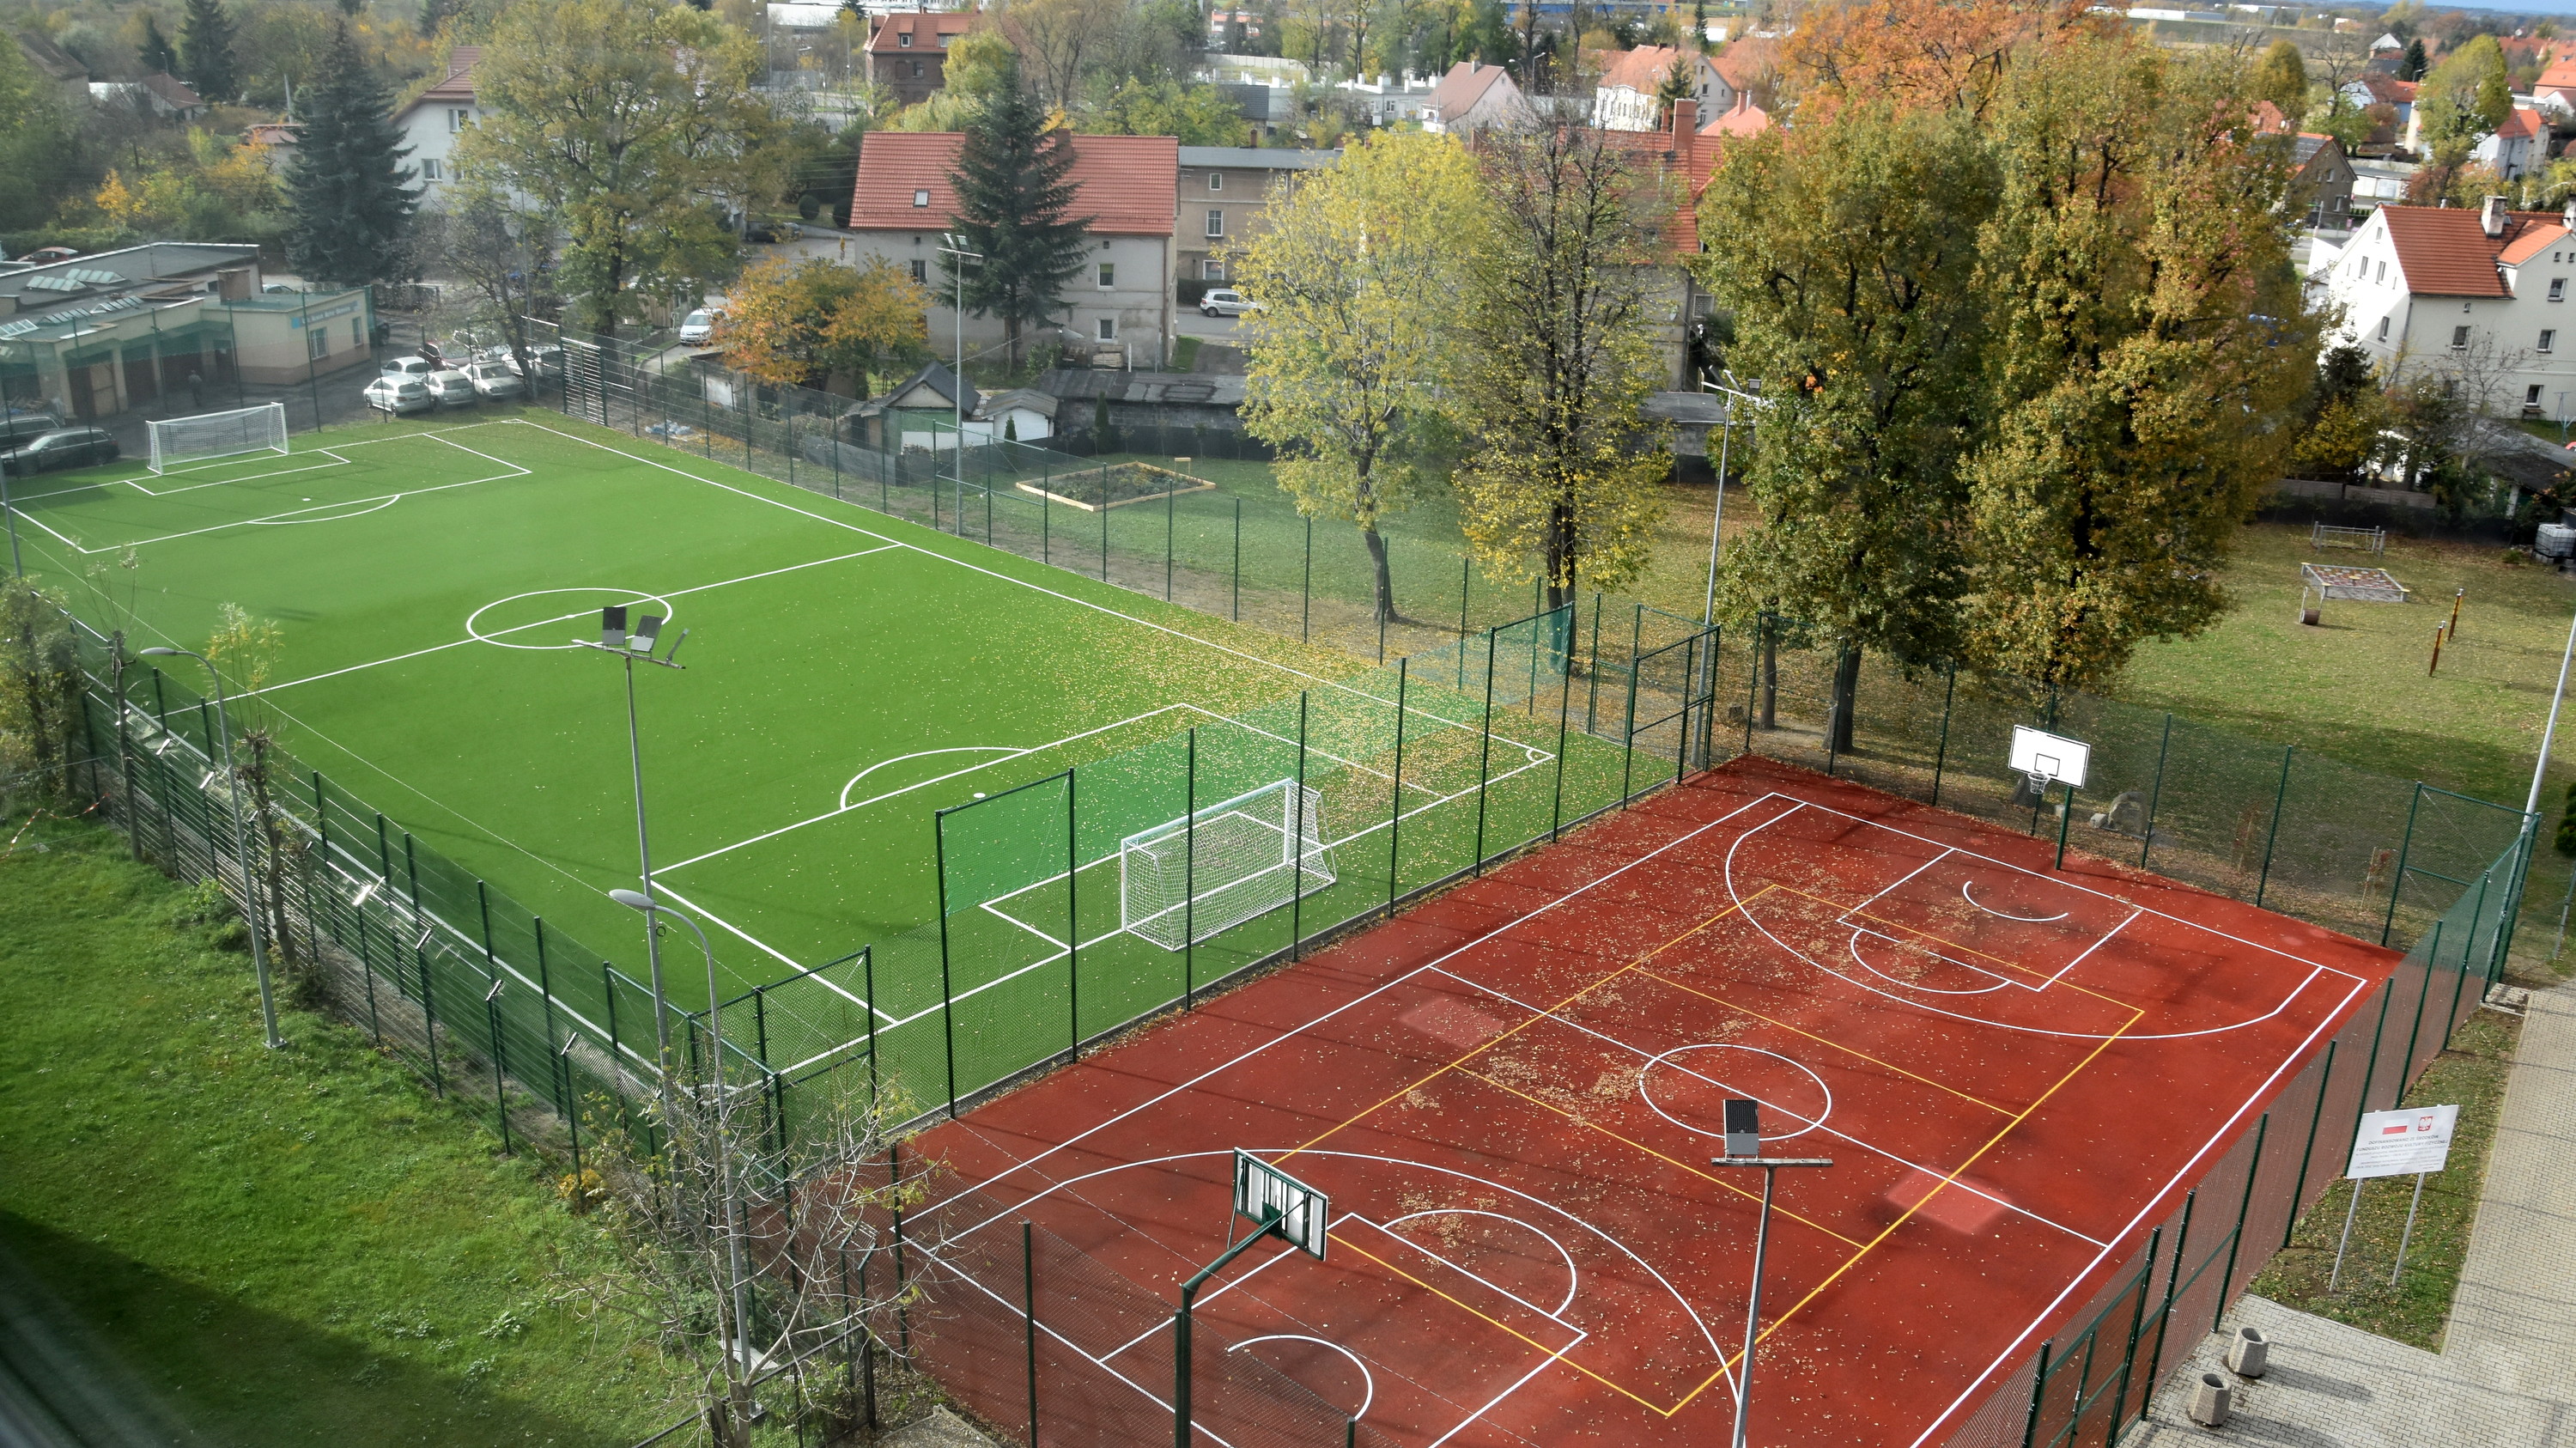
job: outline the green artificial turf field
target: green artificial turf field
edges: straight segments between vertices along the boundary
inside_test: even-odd
[[[228,603],[283,626],[284,645],[266,685],[234,703],[235,729],[267,728],[300,763],[546,919],[561,982],[573,941],[641,976],[641,922],[603,895],[637,877],[622,663],[580,645],[607,603],[667,615],[681,670],[635,670],[657,887],[706,926],[730,993],[874,947],[879,1028],[921,1022],[969,1083],[993,1078],[1287,943],[1291,911],[1264,908],[1229,937],[1182,954],[1122,932],[1121,838],[1299,774],[1299,736],[1333,853],[1308,875],[1307,932],[1434,880],[1645,784],[1673,748],[1641,733],[1637,755],[1583,735],[1586,713],[1626,707],[1570,685],[1560,649],[1527,624],[1494,641],[1495,738],[1480,728],[1487,640],[1385,670],[678,452],[534,414],[429,431],[364,430],[300,438],[292,455],[254,454],[154,476],[132,465],[23,480],[15,494],[28,569],[72,593],[84,618],[138,642],[202,647]],[[1284,840],[1286,791],[1204,817],[1198,827],[1239,852]],[[685,933],[664,954],[675,1002],[697,1004],[697,954]],[[935,811],[1031,787],[949,820],[946,969]],[[846,1011],[801,1055],[855,1040],[866,1013]],[[1067,783],[1043,781],[1081,764],[1078,844],[1066,836]],[[1111,520],[1161,542],[1168,520],[1140,510]],[[172,684],[203,684],[193,661],[164,658]],[[1061,966],[1069,939],[1082,945],[1080,989]],[[937,1020],[943,990],[961,1002],[956,1022]]]

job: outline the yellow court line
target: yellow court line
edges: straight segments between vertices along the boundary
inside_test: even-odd
[[[1764,1341],[1864,1258],[2000,1142],[2067,1083],[2086,1070],[2095,1059],[2146,1013],[2139,1009],[2128,1023],[2104,1038],[2085,1057],[1940,1180],[1939,1184],[1908,1208],[1874,1238],[1809,1291],[1756,1336],[1756,1342]],[[1724,1363],[1718,1372],[1702,1382],[1674,1406],[1676,1411],[1725,1376]]]
[[[1563,1348],[1553,1348],[1394,1265],[1337,1235],[1327,1233],[1331,1241],[1381,1266],[1391,1273],[1449,1302],[1473,1316],[1537,1349],[1549,1359],[1566,1365],[1650,1410],[1669,1417],[1673,1410],[1666,1409],[1565,1355],[1589,1338],[1576,1329],[1567,1329],[1578,1334],[1578,1341]]]
[[[1640,969],[1657,956],[1688,939],[1749,902],[1732,902],[1684,931],[1617,969],[1604,975],[1552,1005],[1530,1013],[1528,1018],[1339,1122],[1277,1158],[1272,1164],[1283,1162],[1314,1147],[1349,1126],[1430,1083],[1541,1020],[1554,1019],[1554,1012],[1630,971]]]
[[[1461,1067],[1461,1073],[1520,1097],[1645,1154],[1751,1201],[1760,1202],[1761,1195],[1665,1154],[1601,1125],[1493,1077]],[[1860,1242],[1793,1212],[1774,1206],[1775,1214],[1789,1218],[1855,1248],[1863,1246]]]
[[[1833,1039],[1815,1034],[1681,981],[1650,970],[1644,972],[1648,977],[1832,1048],[1858,1059],[1914,1080],[1962,1100],[2002,1115],[2010,1116],[2013,1109],[1994,1104],[1857,1050]]]
[[[1990,961],[2001,967],[2053,986],[2061,986],[2125,1008],[2131,1007],[2131,1003],[2067,980],[2063,975],[2054,976],[2046,975],[2020,963],[1998,957],[1910,925],[1870,915],[1857,907],[1850,907],[1792,886],[1772,887],[1805,898],[1832,909],[1845,916],[1854,916],[1908,932],[1930,942]]]

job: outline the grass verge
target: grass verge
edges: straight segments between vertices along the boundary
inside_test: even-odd
[[[2327,1290],[2354,1183],[2339,1179],[2297,1224],[2292,1241],[2251,1284],[2250,1290],[2292,1307],[2430,1350],[2439,1350],[2463,1264],[2520,1030],[2520,1018],[2489,1009],[2474,1013],[2404,1098],[2415,1103],[2456,1103],[2461,1107],[2446,1171],[2426,1178],[2402,1276],[2394,1288],[2389,1283],[2414,1186],[2413,1178],[2378,1179],[2364,1185],[2338,1290]]]
[[[252,973],[234,923],[212,924],[208,898],[129,860],[117,836],[89,825],[46,823],[0,856],[0,1011],[15,1047],[0,1070],[0,1287],[21,1310],[11,1317],[78,1371],[45,1389],[188,1429],[188,1442],[336,1446],[352,1440],[427,1445],[559,1444],[621,1448],[671,1420],[670,1370],[651,1343],[583,1323],[548,1304],[547,1264],[596,1264],[602,1241],[557,1205],[533,1162],[495,1156],[495,1139],[345,1027],[301,1011],[283,1014],[286,1050],[263,1049]]]

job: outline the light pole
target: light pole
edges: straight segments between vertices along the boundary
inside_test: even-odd
[[[749,1369],[750,1351],[747,1290],[742,1269],[739,1215],[734,1193],[726,1125],[728,1103],[724,1080],[720,1012],[720,988],[710,942],[693,920],[635,891],[619,889],[608,892],[613,899],[648,916],[666,915],[688,926],[700,941],[707,967],[708,1013],[714,1101],[712,1127],[719,1170],[719,1193],[727,1240],[727,1270],[733,1313],[733,1342],[726,1350],[737,1352],[742,1366]]]
[[[1728,1099],[1723,1106],[1727,1155],[1711,1160],[1718,1167],[1757,1167],[1763,1170],[1763,1185],[1743,1350],[1739,1363],[1736,1406],[1731,1439],[1732,1448],[1747,1448],[1747,1428],[1750,1394],[1762,1294],[1762,1276],[1767,1250],[1768,1223],[1773,1200],[1776,1171],[1782,1168],[1826,1168],[1835,1164],[1827,1158],[1762,1158],[1757,1102],[1749,1099]]]
[[[600,639],[575,639],[575,644],[615,655],[624,660],[631,763],[643,899],[651,906],[653,883],[640,752],[633,665],[639,661],[673,669],[684,668],[671,661],[689,633],[684,628],[666,653],[657,658],[652,654],[664,618],[645,614],[633,636],[626,631],[626,605],[609,605],[602,609]],[[657,1050],[656,1062],[666,1123],[673,1106],[669,1078],[673,1063],[667,1000],[657,934],[648,918],[647,933],[649,971],[654,1009]]]
[[[1702,389],[1719,393],[1727,397],[1727,415],[1722,425],[1721,457],[1716,477],[1716,499],[1712,523],[1711,544],[1703,624],[1713,623],[1715,582],[1720,548],[1723,506],[1731,446],[1733,415],[1739,402],[1765,408],[1771,405],[1769,400],[1735,387],[1702,382]],[[1734,376],[1730,371],[1725,374],[1732,381]]]
[[[183,648],[155,646],[140,650],[144,656],[188,656],[204,666],[212,680],[222,769],[226,775],[235,853],[243,875],[245,911],[261,1006],[266,1045],[272,1049],[282,1047],[263,932],[256,872],[247,844],[247,832],[240,809],[238,772],[233,768],[233,754],[224,693],[218,669],[201,654]]]
[[[15,524],[14,505],[9,498],[7,471],[6,467],[0,467],[0,518],[5,518],[9,541],[14,575],[20,577],[24,576],[18,533]]]
[[[963,537],[963,395],[966,388],[962,332],[963,314],[963,282],[968,262],[979,264],[985,260],[984,255],[966,249],[966,237],[956,233],[943,233],[940,255],[951,259],[949,265],[955,282],[956,294],[954,309],[955,363],[952,391],[954,418],[952,440],[954,474],[959,486],[957,495],[958,527]]]

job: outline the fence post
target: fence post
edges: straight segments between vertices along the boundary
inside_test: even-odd
[[[1197,725],[1187,731],[1185,750],[1184,879],[1184,1010],[1194,1009],[1195,778]]]
[[[2403,835],[2394,873],[2390,881],[2389,900],[2379,944],[2386,946],[2390,937],[2400,894],[2406,879],[2411,848],[2412,833],[2417,816],[2424,787],[2421,781],[2416,781],[2411,795],[2406,827]]]
[[[2419,999],[2399,1067],[2400,1083],[2396,1097],[2392,1101],[2392,1110],[2400,1105],[2414,1070],[2413,1051],[2420,1036],[2420,1029],[2438,957],[2438,949],[2428,951],[2424,975],[2419,988]],[[2464,948],[2462,966],[2464,974],[2468,965],[2467,952]],[[2480,904],[2483,900],[2484,879],[2482,875]],[[2475,937],[2473,912],[2471,945]]]
[[[443,1082],[436,1038],[436,1023],[431,978],[425,946],[431,932],[421,909],[415,844],[412,836],[405,832],[405,848],[408,888],[414,922],[422,932],[416,937],[413,949],[420,973],[422,1006],[425,1020],[425,1034],[435,1094],[443,1098]]]
[[[2231,1236],[2226,1266],[2221,1279],[2217,1308],[2214,1314],[2211,1331],[2216,1331],[2226,1309],[2232,1289],[2233,1274],[2242,1244],[2245,1223],[2257,1180],[2268,1128],[2269,1111],[2258,1122],[2258,1130],[2249,1166],[2247,1183],[2240,1204],[2239,1219]]]
[[[2458,1009],[2469,970],[2469,963],[2465,955],[2455,981],[2454,994],[2446,1013],[2442,1049],[2447,1051],[2458,1022]],[[2482,987],[2482,999],[2486,993]]]
[[[1634,752],[1634,722],[1639,671],[1635,635],[1632,630],[1632,647],[1627,669],[1628,681],[1625,719],[1623,725],[1623,756],[1620,798],[1623,809],[1630,797]]]
[[[2330,1040],[2328,1050],[2322,1064],[2317,1097],[2294,1185],[2294,1198],[2281,1245],[2283,1251],[2290,1245],[2298,1218],[2304,1206],[2304,1184],[2311,1163],[2313,1147],[2326,1098],[2339,1041]]]
[[[1473,872],[1480,878],[1485,857],[1484,843],[1487,819],[1493,680],[1498,630],[1488,629],[1488,653],[1480,745],[1479,779]],[[1464,650],[1460,650],[1462,668]]]
[[[1102,482],[1099,508],[1101,517],[1101,581],[1108,582],[1110,578],[1110,526],[1111,502],[1105,468],[1102,471]]]
[[[956,1116],[956,1076],[953,1025],[953,1010],[946,903],[944,857],[944,818],[947,809],[934,812],[934,862],[937,881],[937,907],[939,912],[943,1034],[945,1062],[947,1106],[953,1120]]]
[[[1076,805],[1077,771],[1070,767],[1065,771],[1067,808],[1068,912],[1067,954],[1068,960],[1068,1020],[1071,1033],[1070,1058],[1078,1062],[1082,1037],[1079,1020],[1079,935],[1078,890],[1079,851]]]
[[[1560,660],[1561,680],[1559,746],[1557,752],[1550,834],[1551,842],[1561,838],[1562,822],[1562,800],[1569,729],[1571,676],[1571,654],[1570,640],[1565,656]],[[1564,620],[1569,626],[1573,623],[1579,609],[1579,604],[1569,604],[1564,612]]]
[[[1302,838],[1293,842],[1297,864],[1292,880],[1292,902],[1290,956],[1292,962],[1302,958],[1302,900],[1306,875],[1306,854]],[[1301,689],[1299,730],[1297,744],[1297,771],[1296,828],[1302,831],[1307,760],[1307,730],[1310,693]]]
[[[1587,735],[1597,728],[1597,706],[1600,671],[1598,651],[1603,594],[1596,590],[1587,669],[1589,676],[1587,704]]]
[[[1051,516],[1052,494],[1042,471],[1042,478],[1040,494],[1041,520],[1042,563],[1051,564]]]
[[[865,1013],[869,1074],[870,1107],[872,1112],[879,1106],[880,1081],[877,1036],[878,1009],[874,1001],[873,944],[862,948],[863,989],[865,993]]]
[[[2171,711],[2166,711],[2164,715],[2156,771],[2151,787],[2150,796],[2143,820],[2140,868],[2145,869],[2152,846],[2153,827],[2160,799],[2161,785],[2167,762],[2173,718]]]
[[[2369,1112],[2368,1099],[2374,1081],[2379,1047],[2394,989],[2393,978],[2383,989],[2381,1010],[2375,1027],[2369,1060],[2366,1064],[2365,1077],[2357,1103],[2357,1108],[2352,1131],[2358,1133],[2361,1116]],[[2440,922],[2437,921],[2433,937],[2434,949],[2438,950]]]
[[[1929,804],[1938,807],[1946,760],[1947,737],[1950,731],[1955,693],[1957,665],[1951,661],[1946,671],[1944,705],[1939,732],[1931,794]]]
[[[1234,500],[1234,522],[1231,617],[1236,621],[1240,621],[1241,548],[1242,536],[1242,499],[1238,495]]]
[[[2168,1269],[2168,1284],[2160,1304],[2156,1344],[2151,1353],[2148,1377],[2148,1398],[2150,1402],[2160,1371],[2162,1350],[2166,1341],[2184,1259],[2187,1250],[2194,1207],[2196,1203],[2196,1187],[2187,1191],[2178,1228],[2176,1250]]]
[[[505,981],[496,979],[484,998],[487,1014],[487,1028],[493,1048],[493,1066],[497,1117],[505,1156],[514,1154],[507,1117],[505,1048],[497,1001],[504,987]]]
[[[1034,1308],[1033,1226],[1028,1220],[1022,1220],[1024,1333],[1026,1362],[1026,1383],[1028,1402],[1028,1440],[1031,1448],[1039,1448],[1039,1415],[1037,1357],[1037,1327]]]
[[[1174,594],[1173,587],[1177,488],[1166,487],[1166,602],[1172,601]]]
[[[1399,660],[1398,694],[1396,707],[1393,775],[1391,789],[1389,915],[1393,914],[1400,891],[1400,833],[1402,813],[1402,771],[1409,661],[1409,657]]]
[[[549,968],[542,916],[531,916],[531,920],[546,1040],[549,1051],[555,1050],[555,1001],[551,993]],[[567,1092],[558,1096],[559,1106],[569,1122],[576,1113],[571,1097]],[[566,1074],[569,1079],[569,1065],[567,1061]]]
[[[2135,1355],[2142,1331],[2145,1302],[2152,1289],[2152,1277],[2158,1258],[2162,1227],[2151,1230],[2147,1260],[2138,1282],[2138,1296],[2125,1344],[2118,1388],[2114,1396],[2111,1420],[2106,1431],[2105,1442],[2116,1443],[2125,1409],[2126,1396],[2131,1386]]]
[[[1469,604],[1469,581],[1472,562],[1471,557],[1461,556],[1461,600],[1459,632],[1460,636],[1460,646],[1458,654],[1458,686],[1463,689],[1463,672],[1465,653],[1465,641],[1468,636]]]
[[[1313,519],[1311,515],[1305,518],[1301,596],[1301,642],[1311,640],[1311,596]]]
[[[2037,1360],[2023,1441],[2023,1448],[2034,1448],[2049,1372],[2051,1342],[2044,1341]]]
[[[2262,905],[2268,885],[2268,874],[2274,851],[2280,819],[2286,803],[2286,789],[2296,745],[2285,745],[2273,814],[2267,832],[2266,846],[2254,904],[2258,909]]]

